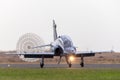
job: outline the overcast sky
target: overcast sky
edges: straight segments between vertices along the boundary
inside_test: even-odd
[[[79,47],[80,50],[94,50],[92,51],[108,50],[112,49],[113,46],[115,51],[120,51],[120,1],[118,0],[0,0],[0,50],[12,50],[16,49],[16,44],[20,36],[21,36],[26,33],[32,32],[38,35],[43,39],[46,44],[53,41],[52,26],[52,20],[55,19],[57,26],[58,34],[60,35],[64,34],[68,35],[72,38],[73,42],[76,47]]]

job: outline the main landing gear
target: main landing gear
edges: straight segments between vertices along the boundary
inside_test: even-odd
[[[40,61],[40,67],[43,68],[44,66],[44,57],[43,55]]]
[[[84,67],[84,58],[82,54],[81,57],[81,62],[80,63],[81,67]]]

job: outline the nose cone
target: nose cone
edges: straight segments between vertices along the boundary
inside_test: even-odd
[[[69,48],[65,48],[65,52],[68,53],[73,53],[73,55],[76,51],[75,48],[71,47],[67,47]]]

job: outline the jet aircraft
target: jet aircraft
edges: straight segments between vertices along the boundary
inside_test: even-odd
[[[56,28],[57,28],[57,26],[54,20],[53,21],[53,35],[54,41],[52,43],[45,45],[36,46],[32,47],[33,49],[38,48],[46,47],[47,46],[51,47],[51,52],[43,52],[33,53],[35,54],[31,53],[22,53],[19,55],[24,55],[25,58],[41,58],[40,65],[41,68],[45,67],[44,66],[44,59],[47,58],[54,58],[54,56],[58,56],[60,57],[58,63],[58,65],[61,61],[61,58],[64,56],[69,67],[73,66],[72,65],[72,60],[74,56],[74,58],[76,57],[80,57],[80,66],[83,67],[84,67],[84,57],[96,56],[94,55],[97,53],[103,53],[108,52],[106,53],[111,52],[113,51],[98,52],[94,52],[90,51],[92,52],[87,51],[83,52],[79,51],[76,50],[76,48],[73,43],[71,38],[69,36],[65,35],[58,36]]]

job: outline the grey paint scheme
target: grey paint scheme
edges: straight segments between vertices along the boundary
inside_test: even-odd
[[[65,35],[58,36],[57,33],[56,27],[57,29],[57,27],[54,20],[53,21],[53,34],[54,42],[50,43],[51,44],[43,45],[34,47],[32,48],[37,48],[49,46],[51,47],[51,52],[47,52],[33,53],[22,53],[19,55],[24,55],[25,58],[42,58],[40,62],[41,69],[44,65],[44,58],[53,58],[55,56],[60,56],[60,58],[58,62],[58,65],[61,61],[61,58],[64,56],[68,65],[69,65],[70,68],[71,66],[71,61],[69,59],[70,56],[79,57],[81,58],[81,62],[80,63],[81,67],[84,67],[84,57],[96,56],[94,55],[97,53],[103,53],[107,52],[106,53],[110,52],[110,53],[113,51],[98,52],[97,52],[89,51],[91,52],[85,51],[80,52],[82,51],[76,51],[76,48],[73,43],[71,38],[69,36]]]

